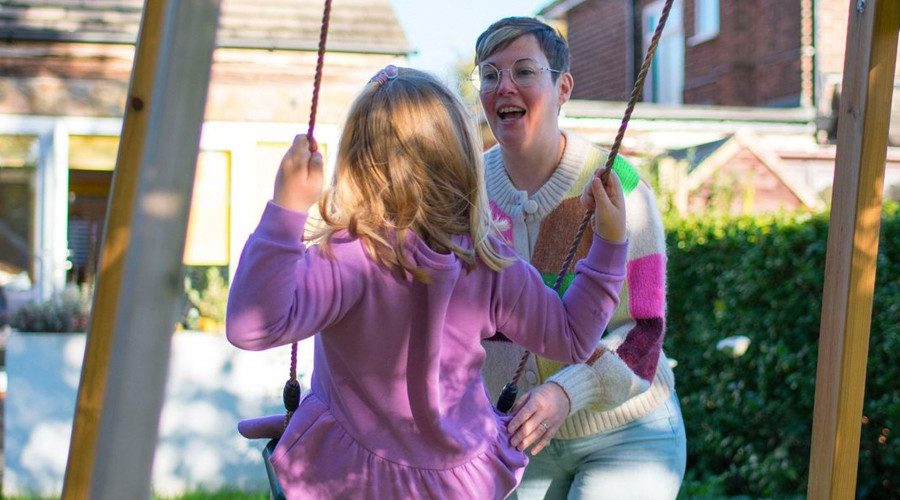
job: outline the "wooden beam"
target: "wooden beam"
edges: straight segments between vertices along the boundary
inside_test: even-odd
[[[149,498],[151,470],[168,367],[169,349],[176,316],[176,305],[183,292],[182,267],[186,227],[221,0],[146,0],[105,230],[101,262],[83,369],[63,494],[64,499],[100,499]]]
[[[90,480],[92,476],[102,403],[105,396],[114,325],[118,311],[125,252],[129,243],[132,206],[137,187],[140,162],[143,152],[152,87],[158,61],[159,41],[165,3],[150,1],[144,6],[131,77],[130,86],[110,196],[108,203],[98,276],[94,294],[68,457],[62,493],[63,500],[76,500],[90,498]]]
[[[861,421],[878,247],[886,151],[900,20],[900,3],[896,0],[851,0],[840,107],[837,153],[826,261],[808,489],[809,499],[855,499]]]

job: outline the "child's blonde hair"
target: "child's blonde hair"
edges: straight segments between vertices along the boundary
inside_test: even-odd
[[[338,231],[347,230],[351,236],[360,238],[371,258],[391,269],[407,271],[420,281],[428,282],[427,273],[411,261],[404,247],[409,231],[418,234],[432,250],[444,253],[453,252],[472,269],[477,258],[493,270],[500,270],[512,260],[499,254],[488,235],[495,229],[488,204],[483,175],[481,140],[474,130],[473,121],[457,97],[433,77],[420,71],[389,66],[370,81],[352,105],[340,140],[335,174],[332,184],[318,204],[324,224],[313,236],[327,254],[331,240]],[[468,234],[474,243],[474,250],[461,248],[450,236]]]

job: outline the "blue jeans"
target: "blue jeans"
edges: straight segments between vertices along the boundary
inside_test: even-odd
[[[585,500],[589,499],[620,500],[626,499],[647,500],[675,499],[684,476],[686,459],[686,442],[685,431],[677,395],[673,393],[672,397],[657,409],[641,418],[608,432],[587,437],[569,440],[553,439],[550,444],[530,461],[521,484],[510,499],[527,500]]]

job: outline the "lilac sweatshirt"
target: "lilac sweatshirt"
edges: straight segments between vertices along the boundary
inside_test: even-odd
[[[292,419],[272,458],[287,498],[504,498],[515,486],[528,459],[509,444],[507,418],[496,413],[486,395],[480,373],[486,355],[479,342],[498,331],[537,354],[566,363],[584,362],[591,354],[616,307],[625,269],[627,244],[612,244],[595,236],[588,256],[576,265],[577,276],[562,301],[543,282],[537,271],[520,259],[498,273],[479,263],[471,272],[454,254],[438,254],[412,235],[408,247],[413,262],[428,269],[432,282],[426,285],[386,270],[368,257],[359,241],[340,234],[332,240],[333,258],[324,257],[316,245],[307,249],[300,238],[307,216],[269,203],[257,228],[246,243],[230,291],[226,327],[228,340],[241,349],[261,350],[316,336],[311,390]],[[457,236],[456,243],[471,248],[468,236]],[[504,245],[501,252],[513,258],[516,254]]]

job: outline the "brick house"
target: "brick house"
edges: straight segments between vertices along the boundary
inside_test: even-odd
[[[68,282],[89,282],[94,274],[109,191],[144,0],[106,0],[86,3],[67,0],[0,0],[0,286],[22,290],[31,298],[48,298]],[[201,141],[185,260],[187,264],[227,267],[236,257],[270,194],[278,160],[296,133],[306,132],[323,5],[319,0],[223,0]],[[377,70],[390,63],[405,64],[411,49],[388,0],[343,0],[333,5],[317,122],[317,136],[330,167],[329,148],[336,144],[339,124],[353,97]]]
[[[737,164],[744,165],[747,172],[716,183],[717,189],[734,191],[732,199],[746,199],[747,182],[767,183],[773,179],[755,174],[780,169],[782,203],[737,203],[730,212],[759,212],[782,208],[820,210],[830,199],[830,180],[823,186],[821,164],[830,162],[833,170],[837,102],[840,92],[849,3],[844,0],[675,0],[646,83],[641,104],[634,114],[628,135],[635,154],[672,166],[665,158],[685,160],[684,151],[727,146]],[[611,142],[616,128],[599,132],[597,122],[621,117],[621,107],[612,103],[627,101],[665,0],[556,0],[542,9],[540,15],[563,26],[570,42],[574,80],[573,105],[563,110],[566,126],[598,135],[598,142]],[[667,193],[680,200],[680,209],[700,210],[709,192]],[[897,156],[891,147],[885,181],[885,192],[890,195],[900,186],[900,166],[889,159]],[[720,170],[693,163],[681,167],[683,175]],[[900,127],[892,127],[891,145],[900,144]],[[733,146],[747,143],[747,137],[755,137],[755,151]],[[798,190],[815,193],[815,199],[787,195]],[[685,180],[678,185],[700,189],[696,181]],[[761,184],[750,190],[760,193],[766,190]],[[581,100],[596,101],[594,105],[576,103]],[[719,153],[717,161],[727,163]],[[583,117],[578,110],[588,110]]]

